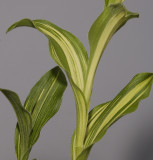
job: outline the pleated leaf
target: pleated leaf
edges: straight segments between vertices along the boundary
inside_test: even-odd
[[[50,119],[57,113],[61,104],[63,94],[66,88],[67,84],[65,77],[63,73],[59,67],[56,67],[46,73],[36,84],[31,90],[25,102],[24,107],[31,115],[32,119],[32,130],[29,136],[29,150],[25,153],[24,158],[28,157],[29,154],[33,145],[35,144],[38,139],[42,128],[47,122]],[[15,146],[17,155],[20,154],[20,150],[21,146],[20,137],[21,134],[19,130],[17,125],[15,132]]]
[[[87,110],[87,105],[83,91],[84,89],[85,84],[85,79],[87,71],[88,59],[87,52],[83,45],[75,36],[68,32],[60,28],[52,23],[45,20],[34,20],[24,19],[22,20],[17,22],[10,27],[7,32],[17,27],[22,26],[28,26],[33,27],[37,29],[41,32],[46,35],[49,41],[49,49],[52,57],[59,66],[63,68],[66,72],[69,78],[74,94],[76,102],[77,118],[76,135],[76,142],[75,146],[78,153],[81,152],[81,148],[82,148],[86,131],[87,121],[88,117]]]
[[[87,160],[91,150],[94,143],[98,142],[105,134],[108,128],[119,119],[125,115],[129,113],[134,112],[137,108],[140,101],[145,98],[148,97],[152,86],[153,80],[153,74],[151,73],[143,73],[136,75],[126,87],[114,98],[114,100],[99,105],[95,107],[89,112],[89,116],[87,134],[87,138],[85,142],[84,148],[80,155],[77,158],[77,160]],[[93,134],[94,135],[90,135],[91,137],[97,134],[97,130],[102,126],[104,126],[104,123],[108,117],[109,121],[103,128],[102,127],[97,137],[93,141],[91,138],[91,142],[87,145],[88,134]],[[91,133],[91,129],[93,132]]]
[[[140,101],[145,98],[148,97],[152,86],[153,80],[153,73],[140,73],[135,76],[123,90],[111,101],[104,104],[98,106],[91,111],[89,115],[89,120],[87,134],[85,142],[85,148],[90,146],[92,145],[101,139],[109,127],[117,120],[123,116],[136,110]]]
[[[25,156],[25,155],[29,149],[29,140],[30,134],[32,127],[32,121],[30,113],[23,107],[18,96],[15,92],[8,90],[4,89],[0,89],[0,90],[6,97],[10,102],[12,105],[17,117],[18,122],[17,126],[20,133],[20,147],[19,149],[16,145],[15,147],[17,155],[17,159],[20,160],[27,160],[28,158],[28,156]]]
[[[26,100],[24,105],[25,109],[29,111],[31,113],[32,117],[32,122],[33,122],[31,135],[30,136],[30,145],[33,145],[37,140],[39,136],[40,132],[42,128],[48,121],[50,119],[56,114],[60,107],[62,101],[62,97],[67,85],[67,82],[65,77],[62,71],[59,67],[56,67],[46,73],[36,84],[31,90]]]
[[[41,32],[46,35],[49,41],[49,49],[52,57],[59,66],[63,68],[66,72],[68,76],[74,95],[76,103],[77,120],[75,133],[73,137],[72,136],[71,147],[72,159],[76,159],[77,157],[81,160],[86,160],[90,151],[84,150],[86,147],[84,145],[86,133],[94,126],[92,126],[99,118],[91,117],[94,119],[90,119],[90,122],[88,123],[88,111],[90,104],[90,98],[92,90],[93,81],[96,70],[101,57],[107,44],[115,32],[120,28],[130,19],[138,16],[138,14],[132,13],[126,10],[126,8],[121,4],[124,0],[105,0],[105,8],[101,15],[97,19],[92,26],[89,32],[90,56],[88,61],[88,58],[86,50],[83,45],[75,36],[68,32],[58,27],[52,23],[44,20],[34,20],[24,19],[13,24],[8,30],[9,31],[17,27],[24,26],[29,26],[35,28]],[[92,144],[86,146],[91,149]],[[88,124],[88,130],[87,129],[87,124]]]
[[[93,125],[101,115],[103,112],[107,107],[110,103],[111,102],[107,102],[103,104],[101,104],[93,108],[89,113],[88,128],[88,132],[90,130]]]
[[[71,33],[64,30],[60,28],[54,24],[48,21],[44,20],[37,20],[23,19],[13,24],[7,31],[7,32],[17,27],[24,26],[32,27],[35,28],[47,36],[49,40],[49,46],[51,53],[51,55],[58,65],[60,66],[69,73],[75,84],[82,90],[84,89],[84,82],[87,69],[88,58],[86,49],[85,48],[81,42],[73,35]]]
[[[109,41],[116,31],[120,29],[129,19],[136,17],[138,17],[138,14],[127,11],[123,4],[119,3],[115,4],[108,5],[96,20],[91,27],[88,36],[90,48],[90,53],[88,69],[86,84],[85,88],[85,92],[86,100],[89,101],[91,95],[93,83],[94,78],[98,64],[103,53]],[[114,1],[108,1],[108,3],[112,2]]]

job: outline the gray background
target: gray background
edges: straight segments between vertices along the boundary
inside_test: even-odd
[[[6,35],[5,31],[12,23],[24,18],[38,19],[36,18],[46,19],[75,34],[84,44],[88,48],[87,34],[90,27],[94,20],[101,12],[103,8],[103,0],[15,0],[0,0],[0,87],[17,91],[23,103],[30,89],[41,76],[47,71],[56,65],[50,57],[48,49],[48,43],[46,38],[36,30],[29,28],[20,28],[13,31]],[[122,89],[135,74],[141,72],[153,72],[153,0],[126,0],[125,4],[128,9],[140,13],[140,18],[131,20],[114,36],[108,46],[100,63],[95,79],[94,88],[91,103],[94,106],[111,99]],[[92,150],[89,160],[153,160],[153,89],[149,98],[141,103],[137,111],[123,118],[110,128],[104,137]],[[70,144],[71,136],[75,127],[75,106],[74,100],[70,86],[66,90],[61,108],[57,115],[44,127],[39,140],[32,150],[30,158],[38,158],[38,160],[70,160]],[[0,93],[0,159],[5,160],[15,160],[14,147],[14,130],[16,122],[16,118],[12,108],[8,101]]]

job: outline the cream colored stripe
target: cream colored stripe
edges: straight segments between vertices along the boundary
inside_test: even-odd
[[[95,122],[100,116],[105,109],[106,109],[109,104],[108,102],[107,105],[106,103],[103,107],[102,105],[102,108],[97,111],[91,118],[92,119],[89,119],[88,123],[89,123],[88,127],[88,131],[89,131]]]
[[[152,77],[149,78],[140,83],[130,91],[127,95],[123,97],[119,103],[113,108],[109,114],[106,119],[105,118],[102,124],[97,131],[95,135],[94,133],[94,137],[92,137],[92,142],[89,143],[92,143],[93,142],[102,129],[111,119],[118,111],[132,99],[139,91],[142,91],[140,90],[144,88],[143,87],[147,85],[152,78]],[[90,136],[89,136],[86,141],[88,144],[88,140],[90,139]],[[86,145],[88,145],[87,143]]]
[[[101,126],[103,129],[103,125],[107,124],[111,117],[113,117],[113,115],[115,115],[123,106],[127,104],[127,102],[128,102],[142,89],[144,89],[142,88],[148,84],[148,82],[153,78],[151,77],[149,78],[144,81],[140,83],[135,87],[125,96],[120,100],[122,101],[118,101],[120,102],[113,108],[109,114],[108,118],[105,119],[102,126]]]
[[[148,88],[148,86],[135,100],[130,104],[129,103],[129,107],[127,107],[118,115],[115,119],[119,118],[127,109],[129,109],[130,106],[131,106],[144,94]]]
[[[62,39],[63,44],[55,35],[50,32],[46,30],[41,27],[37,27],[45,33],[50,36],[54,39],[55,39],[56,43],[57,41],[58,43],[65,52],[64,52],[67,59],[68,65],[70,69],[71,75],[73,79],[76,84],[79,84],[80,89],[83,89],[84,87],[84,83],[83,74],[81,66],[80,61],[74,49],[69,41],[58,31],[52,27],[41,23],[40,24],[48,28],[49,29],[50,29],[57,33]],[[74,60],[72,61],[72,58]],[[71,63],[73,62],[74,62],[75,63]],[[67,54],[68,53],[70,54]]]
[[[78,103],[77,106],[79,113],[77,114],[81,116],[79,116],[80,120],[79,118],[79,124],[77,124],[77,128],[76,133],[77,134],[76,145],[78,147],[83,147],[83,141],[85,134],[86,127],[87,123],[87,116],[85,103],[83,98],[81,97],[83,96],[79,96],[79,95],[75,90],[74,88],[74,92],[76,96],[75,95],[76,99],[77,103]]]
[[[94,56],[92,60],[91,61],[89,68],[88,74],[88,78],[86,84],[85,90],[86,100],[89,101],[90,95],[91,93],[93,80],[96,69],[100,58],[102,53],[105,48],[104,46],[105,46],[109,37],[107,36],[111,35],[111,33],[115,25],[116,26],[118,22],[118,20],[119,20],[124,17],[125,13],[123,12],[121,13],[116,16],[116,15],[112,17],[113,21],[111,19],[107,25],[107,26],[102,33],[102,35],[101,35],[96,48],[94,52]]]
[[[32,117],[34,117],[32,122],[34,123],[32,123],[34,127],[36,121],[37,121],[38,116],[41,110],[44,103],[50,92],[56,82],[60,72],[58,72],[54,80],[46,94],[44,98],[43,99],[43,100],[39,108],[38,112],[35,113],[35,112],[32,113]],[[46,89],[43,89],[43,93],[45,90]],[[41,95],[42,97],[42,94]]]

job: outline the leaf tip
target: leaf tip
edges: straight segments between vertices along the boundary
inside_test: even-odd
[[[67,84],[67,81],[65,76],[62,70],[59,66],[57,66],[53,68],[52,71],[56,76],[57,74],[58,76],[58,80],[63,84],[64,84],[66,88]],[[58,74],[59,74],[60,75],[58,75]]]
[[[135,12],[137,13],[132,12],[127,10],[125,17],[130,18],[139,18],[139,13]]]
[[[9,27],[6,31],[6,34],[15,28],[16,28],[15,22],[14,24]]]
[[[25,26],[35,28],[35,27],[32,20],[31,20],[27,18],[26,18],[24,19],[23,19],[19,21],[18,21],[13,24],[7,29],[6,34],[12,30],[18,27]]]

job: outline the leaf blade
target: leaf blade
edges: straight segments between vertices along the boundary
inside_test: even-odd
[[[104,9],[104,10],[101,14],[96,20],[91,27],[88,36],[90,49],[90,53],[89,60],[88,69],[87,73],[88,77],[86,80],[86,84],[84,94],[85,92],[86,98],[86,100],[89,101],[91,95],[94,78],[98,64],[105,49],[108,43],[111,38],[127,21],[132,18],[138,17],[138,14],[127,11],[123,4],[119,3],[118,4],[114,4],[110,5]]]
[[[9,28],[7,31],[8,32],[17,27],[24,26],[32,27],[35,28],[49,38],[49,46],[51,53],[51,55],[57,64],[59,64],[62,68],[68,72],[76,85],[82,90],[84,89],[84,82],[86,74],[88,59],[87,52],[84,46],[83,45],[74,35],[50,22],[45,20],[36,20],[24,19],[15,23],[11,26]],[[52,51],[52,47],[54,47],[54,52]],[[63,59],[63,54],[65,57],[64,61]],[[58,46],[58,47],[55,46],[59,45]],[[61,62],[58,61],[60,60]]]
[[[17,145],[17,149],[15,145],[16,150],[17,158],[22,160],[26,152],[28,151],[29,147],[29,137],[32,127],[32,121],[30,113],[22,107],[22,105],[18,96],[15,92],[8,90],[4,89],[0,89],[0,90],[6,97],[12,105],[17,117],[19,129],[20,131],[20,152],[18,147]]]
[[[77,101],[76,103],[78,104],[76,108],[81,111],[81,106],[82,106],[83,110],[85,111],[87,107],[85,103],[83,90],[85,85],[84,83],[86,75],[88,60],[87,52],[84,46],[83,45],[75,36],[68,32],[62,29],[50,22],[43,20],[35,20],[33,21],[28,19],[28,24],[24,23],[24,25],[29,27],[29,22],[30,24],[32,23],[34,27],[42,33],[48,38],[49,42],[49,47],[52,58],[54,59],[57,64],[65,70],[71,82],[71,87],[72,85],[73,90],[76,94],[75,93],[75,98]],[[82,136],[83,137],[85,133],[85,129],[81,130],[83,131],[77,129],[77,135],[80,135],[80,137],[77,136],[77,142],[82,144],[77,144],[79,145],[83,144],[83,140]],[[9,31],[15,28],[20,26],[21,23],[23,27],[23,25],[22,21],[25,22],[25,21],[26,20],[21,20],[10,27]],[[79,112],[81,116],[81,118],[79,115],[77,119],[85,119],[84,117],[87,117],[87,115],[84,111],[85,115],[81,114],[81,112]],[[76,121],[78,121],[77,125],[78,124],[76,128],[79,128],[80,124],[82,125],[79,120]],[[80,106],[79,105],[79,104],[82,100],[84,104]],[[87,124],[87,118],[86,118],[86,121],[82,124]],[[79,96],[78,92],[80,92],[82,96]],[[78,139],[82,139],[80,143],[79,140]]]
[[[153,80],[153,73],[140,73],[142,74],[137,74],[128,84],[112,101],[107,103],[107,105],[98,117],[92,124],[88,129],[88,133],[85,142],[85,148],[88,147],[93,144],[100,140],[107,130],[109,126],[111,126],[115,121],[123,116],[136,110],[140,101],[145,98],[148,97],[152,86]]]
[[[24,105],[25,109],[29,111],[31,113],[33,122],[32,131],[30,137],[30,144],[33,145],[35,144],[39,136],[40,132],[42,128],[58,111],[60,107],[62,101],[62,97],[67,86],[67,82],[65,77],[62,71],[59,67],[56,67],[44,74],[41,78],[31,90],[26,100]]]

